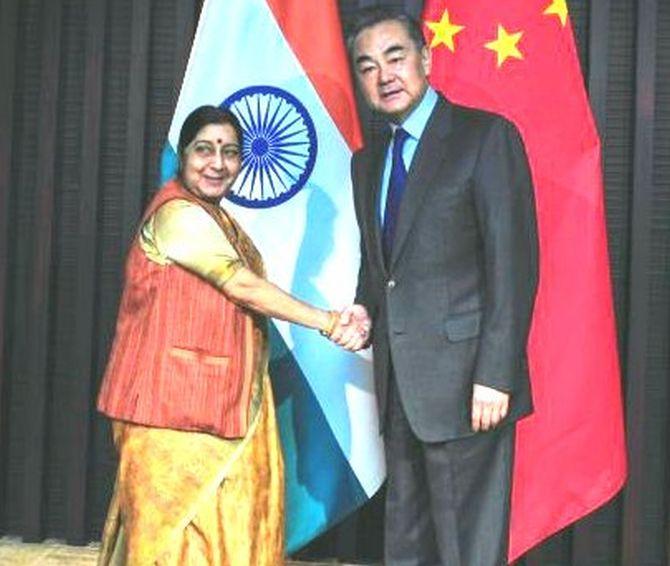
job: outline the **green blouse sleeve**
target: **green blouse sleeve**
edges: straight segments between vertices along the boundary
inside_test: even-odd
[[[182,199],[173,199],[162,205],[145,223],[140,232],[140,245],[150,260],[163,264],[175,263],[195,273],[220,288],[243,264],[238,254],[216,222],[207,212],[196,204]]]

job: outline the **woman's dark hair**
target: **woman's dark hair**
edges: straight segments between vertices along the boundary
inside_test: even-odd
[[[178,142],[177,151],[180,161],[182,160],[184,150],[193,140],[199,131],[204,127],[211,124],[231,125],[234,129],[236,133],[239,145],[241,146],[243,141],[243,131],[239,121],[235,115],[228,109],[209,105],[205,105],[197,108],[190,113],[182,125]]]
[[[354,44],[359,34],[366,29],[386,21],[395,21],[401,24],[406,30],[409,36],[419,51],[426,45],[421,26],[417,20],[405,12],[400,9],[392,7],[371,6],[356,11],[346,27],[346,40],[347,48],[350,58],[353,58]]]

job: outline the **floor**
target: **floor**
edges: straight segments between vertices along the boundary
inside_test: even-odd
[[[0,541],[0,566],[93,566],[96,562],[98,547],[97,543],[82,547],[68,546],[52,539],[39,544],[23,543],[18,539],[4,536]],[[333,562],[323,563],[287,562],[286,566],[332,566],[341,563]]]

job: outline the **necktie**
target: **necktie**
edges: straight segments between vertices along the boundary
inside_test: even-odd
[[[402,157],[402,150],[405,142],[409,136],[407,132],[401,128],[396,128],[394,135],[392,149],[392,163],[386,200],[382,236],[383,252],[387,265],[390,260],[398,214],[403,193],[405,188],[407,173]]]

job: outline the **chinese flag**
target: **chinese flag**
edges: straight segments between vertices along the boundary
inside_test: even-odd
[[[625,480],[626,469],[619,367],[608,263],[599,139],[586,95],[565,0],[428,0],[424,13],[424,31],[432,53],[431,83],[453,102],[502,114],[515,123],[523,137],[532,172],[536,197],[540,245],[540,282],[528,348],[535,412],[518,425],[511,518],[510,561],[518,557],[535,544],[598,507],[616,494]]]

